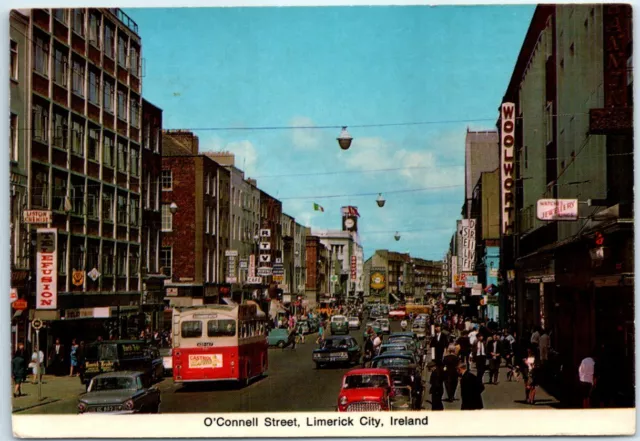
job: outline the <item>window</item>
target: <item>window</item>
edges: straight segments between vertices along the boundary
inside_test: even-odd
[[[102,218],[104,221],[113,222],[113,194],[108,192],[102,192]]]
[[[172,232],[172,214],[170,210],[169,204],[162,204],[161,213],[161,230],[164,232]]]
[[[11,56],[10,63],[10,72],[11,78],[17,81],[18,75],[18,45],[16,41],[11,40],[10,43]]]
[[[86,269],[90,271],[90,270],[94,268],[98,269],[99,249],[99,245],[90,243],[87,248],[87,252]]]
[[[37,104],[33,106],[32,113],[32,119],[33,139],[42,142],[48,142],[48,110],[41,105]]]
[[[132,46],[130,50],[130,70],[133,75],[138,76],[139,76],[139,55],[138,48]]]
[[[88,97],[89,101],[99,106],[99,74],[90,69],[89,74],[89,95]]]
[[[78,122],[74,121],[72,128],[72,152],[79,156],[84,156],[84,125]]]
[[[160,254],[160,263],[161,271],[165,276],[170,277],[172,276],[172,247],[162,247]]]
[[[137,150],[133,148],[131,149],[130,150],[131,156],[130,163],[130,167],[131,175],[134,176],[138,176],[138,164],[139,154],[138,150]]]
[[[205,188],[206,194],[209,194],[210,192],[210,175],[208,172],[206,175],[206,184]]]
[[[138,220],[140,208],[140,201],[137,199],[133,199],[132,197],[131,202],[131,210],[130,208],[131,213],[129,215],[129,224],[132,226],[137,227],[138,225]]]
[[[59,148],[66,149],[68,148],[68,128],[67,117],[54,111],[53,118],[54,129],[53,134],[53,145]]]
[[[150,149],[150,125],[151,124],[148,123],[144,124],[143,133],[143,147],[146,149]]]
[[[58,237],[58,272],[61,274],[66,274],[67,247],[67,241],[66,237],[62,235]]]
[[[126,97],[124,92],[122,91],[118,91],[118,118],[123,120],[125,121],[127,120]]]
[[[72,181],[71,199],[72,205],[72,210],[73,214],[80,216],[84,215],[85,202],[84,201],[85,187],[84,178],[74,179]]]
[[[54,53],[54,82],[60,86],[67,87],[67,78],[68,59],[66,51],[56,46]]]
[[[15,161],[19,161],[18,140],[18,122],[17,115],[12,113],[10,117],[10,160]]]
[[[168,191],[172,190],[172,171],[170,170],[162,170],[161,178],[162,186],[162,190],[164,191]]]
[[[104,32],[104,51],[105,55],[112,59],[114,58],[114,27],[106,22],[105,21]]]
[[[105,80],[103,84],[103,102],[104,110],[110,113],[113,113],[114,105],[113,106],[114,92],[114,87],[110,82]]]
[[[126,37],[120,36],[118,38],[118,64],[123,67],[126,68],[127,66],[126,61],[127,63],[127,42],[125,38]]]
[[[70,266],[72,270],[84,270],[84,246],[76,242],[72,244],[71,249],[71,253]]]
[[[126,172],[127,170],[127,147],[125,143],[119,140],[118,141],[118,162],[117,167],[119,171]]]
[[[129,276],[132,277],[136,277],[139,273],[139,269],[138,271],[140,259],[139,258],[139,253],[136,249],[131,251],[129,258]]]
[[[202,321],[183,321],[181,324],[181,338],[198,338],[202,336]]]
[[[150,202],[151,198],[151,173],[148,171],[144,171],[143,169],[143,181],[145,186],[144,197],[144,208],[149,210],[151,206]]]
[[[98,161],[98,155],[99,145],[100,133],[99,129],[91,128],[89,130],[88,142],[87,155],[90,160]]]
[[[116,270],[118,276],[126,276],[126,267],[127,257],[126,246],[118,246],[117,253],[117,266]]]
[[[114,141],[112,137],[104,136],[103,157],[103,164],[110,167],[114,167]]]
[[[205,229],[205,233],[207,234],[209,233],[210,219],[210,212],[209,207],[206,206],[205,208],[206,214]]]
[[[91,13],[89,20],[89,43],[96,47],[96,48],[100,48],[100,34],[101,36],[100,27],[100,20],[101,22],[100,16],[95,13]]]
[[[80,96],[84,96],[84,83],[85,65],[84,61],[73,60],[72,83],[72,91]]]
[[[85,32],[84,17],[84,9],[73,9],[73,31],[80,36],[84,36]]]
[[[113,257],[114,251],[111,246],[103,246],[102,262],[102,266],[101,271],[103,275],[109,276],[113,275],[113,266],[114,262]]]
[[[48,193],[49,177],[47,171],[35,170],[35,168],[33,172],[32,189],[32,208],[48,208]]]
[[[135,127],[139,127],[139,109],[138,102],[136,99],[132,98],[130,101],[130,121],[131,125]]]
[[[119,194],[117,200],[117,220],[119,224],[127,224],[127,199],[126,195]]]
[[[236,321],[232,319],[221,319],[219,320],[208,320],[207,325],[207,337],[231,337],[236,335]]]
[[[34,69],[39,73],[45,76],[48,76],[48,69],[49,47],[49,42],[43,38],[38,36],[34,41]]]
[[[62,23],[67,24],[67,10],[63,9],[54,9],[53,12],[54,18],[61,22]]]
[[[88,185],[87,204],[87,216],[95,219],[99,217],[99,212],[98,208],[99,200],[99,192],[100,184],[94,181],[89,181]]]

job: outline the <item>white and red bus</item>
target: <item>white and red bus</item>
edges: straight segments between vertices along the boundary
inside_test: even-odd
[[[187,307],[174,307],[172,320],[173,334],[172,353],[173,379],[175,383],[205,382],[227,380],[234,380],[248,384],[251,379],[265,374],[268,367],[267,321],[265,314],[254,305],[245,304],[236,306],[218,305],[207,305]]]

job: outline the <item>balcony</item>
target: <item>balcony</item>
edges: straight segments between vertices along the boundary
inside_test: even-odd
[[[138,35],[138,26],[136,22],[131,19],[128,15],[118,8],[109,8],[108,10],[113,14],[126,26],[133,32]]]

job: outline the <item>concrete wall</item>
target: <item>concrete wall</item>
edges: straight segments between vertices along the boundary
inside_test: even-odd
[[[481,131],[479,132],[467,131],[465,142],[465,199],[467,202],[467,218],[469,217],[471,208],[470,201],[473,196],[473,190],[480,178],[482,172],[487,172],[492,171],[499,167],[499,140],[497,131]]]
[[[482,239],[500,239],[500,199],[501,195],[500,190],[500,171],[498,168],[496,171],[482,174],[482,227]]]

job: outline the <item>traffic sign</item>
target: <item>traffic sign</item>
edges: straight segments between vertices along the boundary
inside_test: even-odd
[[[40,319],[37,318],[32,321],[32,327],[36,330],[38,330],[42,328],[43,327],[43,323],[41,319]]]
[[[15,301],[12,304],[13,309],[20,311],[27,309],[28,305],[27,301],[24,299],[19,299]]]

